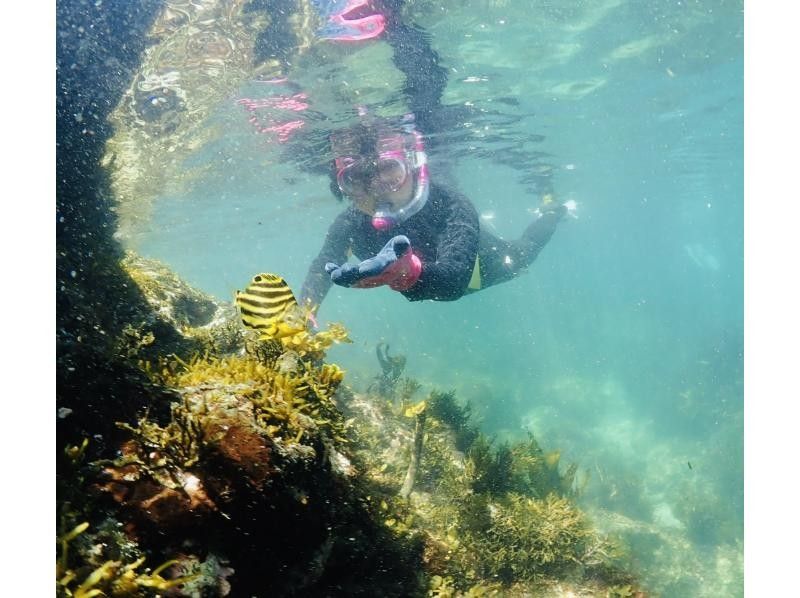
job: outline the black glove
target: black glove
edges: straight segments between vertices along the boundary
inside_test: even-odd
[[[326,264],[325,269],[330,275],[332,282],[338,285],[346,287],[369,288],[387,284],[395,288],[399,285],[406,288],[415,282],[419,275],[419,260],[410,252],[411,246],[409,239],[403,235],[399,235],[392,238],[381,250],[377,255],[357,264],[346,263],[340,266],[334,263]]]

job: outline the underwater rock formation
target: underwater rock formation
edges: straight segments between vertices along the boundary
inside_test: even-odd
[[[453,393],[432,392],[416,405],[409,401],[421,384],[407,380],[399,410],[389,396],[358,394],[343,386],[344,372],[323,360],[328,347],[347,338],[340,326],[332,325],[327,330],[299,335],[287,344],[259,340],[257,332],[240,329],[242,351],[220,353],[212,343],[186,361],[173,353],[150,360],[133,351],[127,359],[147,380],[138,391],[169,399],[169,415],[153,418],[148,411],[116,424],[124,437],[112,458],[101,458],[87,449],[91,441],[67,447],[62,456],[59,498],[61,525],[58,589],[65,596],[96,590],[115,596],[140,595],[148,588],[187,596],[360,595],[405,596],[535,595],[559,587],[596,592],[637,586],[614,558],[615,545],[594,531],[589,521],[571,500],[574,489],[574,468],[560,469],[557,453],[545,453],[532,437],[513,446],[496,446],[469,423],[469,409],[459,405]],[[165,291],[185,286],[171,280],[152,307],[176,327],[181,326],[180,311],[168,302],[193,293]]]
[[[141,409],[150,408],[152,416],[168,414],[169,397],[155,389],[143,392],[147,379],[124,354],[132,345],[146,346],[151,333],[162,347],[169,345],[187,355],[194,346],[154,312],[143,293],[122,267],[123,251],[113,236],[118,228],[116,203],[108,173],[100,164],[113,131],[109,118],[130,82],[134,78],[148,42],[146,35],[163,3],[152,0],[134,3],[57,2],[56,144],[56,317],[58,446],[79,445],[86,436],[94,438],[88,449],[94,456],[110,456],[121,437],[114,421],[134,418]],[[141,322],[149,322],[147,331],[140,328]]]
[[[140,595],[144,587],[187,596],[359,595],[410,596],[538,595],[558,587],[587,592],[637,591],[635,580],[622,569],[615,544],[596,532],[572,499],[576,490],[574,465],[561,469],[558,451],[545,452],[532,436],[522,443],[496,446],[470,422],[470,409],[459,404],[453,392],[431,391],[424,401],[411,401],[423,385],[407,378],[396,397],[371,392],[362,396],[343,386],[344,371],[323,359],[331,344],[350,340],[339,324],[317,332],[304,331],[282,341],[266,340],[232,320],[229,306],[217,305],[161,267],[128,254],[124,267],[142,288],[152,314],[142,322],[174,327],[167,339],[181,338],[180,343],[159,343],[155,334],[120,333],[132,343],[117,357],[145,380],[136,388],[128,377],[121,382],[169,408],[167,414],[145,410],[130,418],[119,417],[116,426],[122,436],[109,457],[87,449],[93,441],[68,446],[61,457],[59,495],[61,527],[58,589],[64,597],[97,590],[113,596]],[[186,305],[201,305],[208,322],[204,335],[187,325]],[[223,342],[210,342],[216,330],[234,330]],[[195,346],[193,357],[181,358],[173,349]]]
[[[161,424],[142,415],[136,423],[119,422],[131,438],[120,445],[117,458],[88,462],[63,479],[65,500],[61,505],[64,535],[79,520],[115,519],[125,531],[126,541],[136,544],[136,552],[177,561],[169,567],[178,579],[188,579],[197,572],[188,563],[206,562],[211,557],[224,559],[236,595],[285,595],[305,591],[315,594],[357,593],[368,587],[388,596],[401,596],[419,583],[413,566],[415,550],[408,541],[393,538],[368,512],[370,501],[347,452],[345,423],[333,397],[344,376],[335,365],[312,363],[311,357],[298,360],[293,371],[279,371],[280,358],[264,363],[256,354],[196,357],[187,362],[177,357],[163,358],[156,365],[140,362],[152,385],[167,389],[174,395],[169,420]],[[308,349],[329,346],[339,335],[323,331],[308,337],[308,348],[296,341],[289,350],[317,358],[320,351]],[[64,559],[63,572],[87,569],[86,549]],[[59,587],[68,595],[86,582],[64,574]],[[92,587],[113,593],[116,576],[102,576]],[[85,450],[70,450],[74,462]],[[218,579],[208,579],[208,587],[219,587]]]

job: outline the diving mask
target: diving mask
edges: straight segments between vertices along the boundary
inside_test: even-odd
[[[368,195],[373,195],[377,196],[398,191],[407,181],[411,170],[405,157],[390,156],[381,156],[377,159],[370,159],[363,157],[348,157],[337,159],[337,183],[342,192],[349,197],[356,197]]]

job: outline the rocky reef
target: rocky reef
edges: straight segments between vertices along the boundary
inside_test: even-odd
[[[560,590],[591,595],[641,595],[632,576],[622,570],[624,549],[597,532],[573,500],[579,490],[574,466],[562,467],[558,451],[545,452],[533,437],[513,445],[496,445],[471,422],[469,407],[461,405],[453,392],[432,391],[418,401],[422,384],[395,371],[393,385],[372,385],[366,393],[353,392],[339,367],[325,362],[325,352],[334,342],[348,342],[346,330],[338,325],[277,341],[261,341],[238,322],[234,309],[181,283],[165,266],[129,254],[123,258],[124,270],[139,286],[152,313],[136,326],[123,327],[115,347],[117,360],[137,375],[119,381],[148,399],[134,417],[118,417],[114,445],[85,433],[80,442],[68,443],[59,457],[58,589],[61,596],[183,595],[188,596],[366,595],[399,596],[557,595]],[[171,331],[162,341],[153,330],[169,326]]]
[[[320,361],[330,343],[348,340],[342,328],[336,326],[288,343],[247,339],[240,329],[237,350],[227,352],[235,336],[228,334],[229,322],[221,318],[212,322],[196,342],[200,351],[185,360],[173,352],[152,361],[133,348],[125,356],[145,377],[141,392],[158,389],[153,398],[169,397],[167,417],[155,417],[146,409],[132,420],[115,423],[125,438],[116,446],[111,458],[87,459],[91,439],[66,447],[60,463],[59,514],[61,523],[59,585],[62,595],[138,595],[151,589],[191,595],[233,595],[289,595],[299,592],[349,595],[347,588],[371,588],[383,595],[403,595],[419,584],[411,550],[369,513],[371,506],[363,481],[348,457],[346,424],[333,396],[344,376],[338,367]],[[158,293],[158,313],[169,313],[176,325],[188,316],[178,307],[214,301],[195,292],[190,303],[183,292]],[[148,353],[158,343],[151,330],[130,336],[143,340]],[[139,574],[143,556],[149,563],[164,562],[151,573]],[[148,285],[164,269],[147,263]],[[173,277],[164,286],[176,290]],[[141,269],[132,278],[143,280]]]

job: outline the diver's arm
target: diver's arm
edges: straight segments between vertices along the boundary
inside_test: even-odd
[[[323,246],[318,255],[311,264],[301,290],[300,297],[301,305],[309,301],[314,305],[319,306],[332,285],[330,277],[325,270],[325,265],[330,262],[343,263],[347,261],[347,253],[350,246],[350,240],[352,236],[353,222],[351,210],[347,209],[337,217],[328,230]]]
[[[437,130],[434,120],[433,115],[442,109],[441,99],[447,84],[448,70],[441,65],[440,57],[431,44],[431,35],[417,24],[410,25],[403,22],[399,0],[383,0],[375,5],[380,6],[387,19],[385,39],[393,49],[393,63],[406,77],[403,93],[407,96],[410,110],[415,116],[416,122],[422,131],[429,135]]]
[[[445,207],[448,211],[445,226],[438,239],[437,246],[437,258],[435,262],[423,262],[421,274],[415,284],[402,293],[411,301],[427,299],[447,301],[460,298],[464,293],[471,277],[478,250],[479,230],[479,220],[477,212],[469,200],[462,195],[449,190],[450,200]]]

